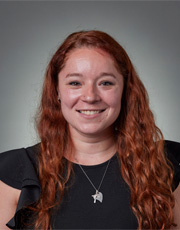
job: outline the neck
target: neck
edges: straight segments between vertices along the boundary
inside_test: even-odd
[[[115,154],[116,150],[116,146],[113,135],[112,133],[104,133],[103,135],[99,135],[95,136],[96,135],[90,136],[84,135],[80,135],[77,133],[71,133],[71,137],[73,145],[73,150],[70,155],[66,153],[65,156],[67,159],[75,163],[78,163],[84,165],[96,165],[104,162],[108,160]]]

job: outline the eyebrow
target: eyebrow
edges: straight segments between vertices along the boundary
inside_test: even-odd
[[[116,77],[113,73],[107,72],[103,72],[99,75],[99,77],[108,76],[112,76],[110,77],[116,78]]]
[[[71,74],[67,74],[66,77],[66,78],[71,77],[78,76],[79,77],[83,77],[83,75],[79,73],[69,73]]]
[[[106,72],[101,72],[103,73],[100,73],[98,77],[109,76],[114,77],[112,78],[116,78],[116,76],[112,73],[108,72],[110,73]],[[79,77],[83,77],[83,74],[77,73],[70,73],[66,75],[66,78],[71,77],[75,77],[75,76]]]

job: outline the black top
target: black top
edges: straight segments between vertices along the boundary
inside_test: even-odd
[[[114,155],[111,160],[100,190],[103,194],[103,202],[96,201],[95,204],[92,195],[95,195],[95,190],[80,168],[78,164],[73,164],[74,172],[73,183],[64,195],[63,201],[56,211],[52,214],[52,221],[53,229],[137,229],[138,225],[137,220],[130,207],[130,191],[127,185],[121,177],[119,163],[116,155]],[[13,187],[21,190],[21,194],[19,200],[15,216],[8,222],[7,226],[13,229],[23,228],[20,219],[25,206],[33,203],[39,199],[41,191],[40,185],[37,174],[37,162],[36,158],[39,150],[39,144],[28,148],[24,148],[10,151],[0,154],[0,180]],[[174,177],[174,188],[176,188],[180,180],[180,168],[179,164],[180,160],[180,143],[168,141],[166,141],[166,148],[168,153],[168,157],[174,165],[175,172]],[[108,163],[109,162],[105,162],[94,166],[83,166],[83,168],[97,189],[101,180]]]

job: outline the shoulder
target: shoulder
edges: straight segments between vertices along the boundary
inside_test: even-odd
[[[165,152],[167,157],[172,164],[174,169],[174,187],[177,188],[180,181],[180,143],[178,142],[167,140],[165,140]]]
[[[180,161],[180,143],[178,142],[167,140],[165,140],[165,149],[166,149],[168,154],[172,156],[177,160]]]
[[[3,197],[7,190],[7,196],[3,207],[7,208],[8,207],[14,207],[14,211],[15,213],[13,217],[13,213],[9,214],[5,217],[4,222],[10,221],[7,224],[8,227],[14,229],[19,229],[19,224],[21,224],[20,217],[21,219],[21,211],[25,207],[36,202],[40,198],[41,189],[40,182],[38,178],[38,155],[40,151],[40,144],[35,145],[27,148],[23,148],[7,151],[0,154],[0,180],[5,184],[1,183],[1,189],[3,185],[2,191]],[[11,203],[7,203],[10,198],[12,201]],[[12,193],[16,195],[12,197]],[[16,204],[13,203],[16,199]],[[11,219],[11,215],[13,218]],[[18,197],[18,202],[17,200]]]
[[[0,154],[0,180],[1,180],[8,185],[15,188],[20,189],[21,189],[23,181],[28,178],[35,179],[37,180],[36,177],[38,165],[38,154],[40,150],[40,144],[36,144],[36,145],[25,148],[16,149],[4,152]]]

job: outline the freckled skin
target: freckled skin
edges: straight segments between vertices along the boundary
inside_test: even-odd
[[[108,54],[101,50],[92,48],[80,48],[70,53],[64,67],[58,76],[58,93],[61,100],[61,108],[64,116],[68,123],[71,132],[77,132],[83,135],[92,135],[112,132],[112,125],[119,115],[121,107],[121,100],[123,89],[123,76],[118,71],[114,64],[113,59]],[[84,110],[95,110],[100,112],[97,114],[88,115],[81,113]]]

